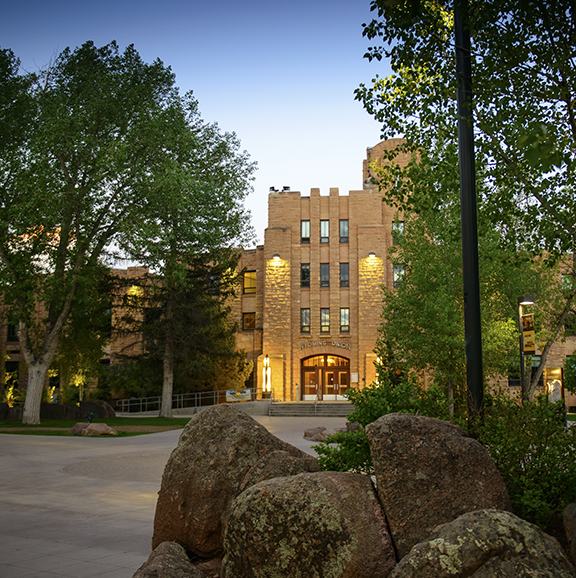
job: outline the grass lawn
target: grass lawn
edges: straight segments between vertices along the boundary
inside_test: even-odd
[[[113,437],[126,437],[176,429],[182,429],[191,418],[129,417],[115,417],[111,418],[93,419],[94,423],[105,423],[117,431],[119,435]],[[40,425],[23,425],[19,420],[0,420],[0,433],[7,434],[69,436],[68,432],[74,424],[85,420],[71,419],[60,420],[48,419],[43,419]]]

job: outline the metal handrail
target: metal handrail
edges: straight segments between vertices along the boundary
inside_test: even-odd
[[[173,394],[172,399],[172,408],[177,409],[194,408],[215,405],[226,402],[226,390],[216,390],[218,391],[200,392],[192,392],[181,394]],[[150,397],[121,399],[115,401],[115,410],[120,412],[133,413],[131,412],[140,413],[150,411],[160,411],[162,396],[148,396]],[[253,401],[258,399],[258,394],[260,390],[257,388],[249,388],[251,393],[251,397]]]
[[[274,391],[273,389],[270,393],[270,397],[268,407],[268,416],[271,417],[271,412],[272,404],[274,400]]]

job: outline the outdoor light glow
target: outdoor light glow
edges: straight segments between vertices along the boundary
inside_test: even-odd
[[[269,356],[266,355],[263,362],[263,392],[271,392],[271,372]]]

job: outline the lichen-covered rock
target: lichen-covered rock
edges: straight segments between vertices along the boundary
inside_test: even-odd
[[[114,435],[117,435],[117,431],[106,424],[102,423],[90,423],[87,427],[82,430],[81,435],[86,436]]]
[[[576,564],[576,503],[571,503],[566,506],[563,512],[563,520],[567,538],[573,563]]]
[[[185,428],[165,467],[154,520],[153,548],[165,541],[177,541],[189,551],[203,558],[214,558],[221,554],[224,531],[234,498],[250,485],[266,479],[319,469],[316,459],[274,436],[247,414],[229,405],[222,404],[204,409],[193,417]]]
[[[537,527],[507,512],[494,510],[482,510],[465,514],[452,522],[436,527],[427,540],[414,546],[407,556],[402,559],[390,575],[391,578],[574,578],[574,568],[555,539],[543,532]]]
[[[177,543],[171,542],[163,542],[152,552],[148,559],[136,572],[132,578],[206,578],[206,575],[192,565],[183,547]]]
[[[82,435],[83,431],[90,425],[88,422],[78,422],[67,432],[71,435]]]
[[[225,553],[222,564],[222,578],[319,578],[386,578],[395,564],[395,555],[383,513],[376,497],[369,476],[340,472],[303,473],[292,477],[270,479],[250,487],[235,500],[225,537]]]
[[[400,558],[406,555],[414,545],[426,539],[431,530],[441,524],[449,522],[467,512],[482,509],[511,510],[510,500],[502,478],[486,449],[457,426],[441,420],[407,414],[388,414],[366,427],[377,483],[378,497],[387,517],[391,535]]]

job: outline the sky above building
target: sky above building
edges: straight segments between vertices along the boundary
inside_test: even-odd
[[[0,47],[12,49],[26,70],[36,70],[43,67],[66,47],[74,48],[91,39],[99,47],[115,39],[122,50],[132,43],[145,61],[150,62],[158,58],[171,67],[181,92],[192,90],[199,103],[200,114],[207,122],[217,122],[222,131],[236,133],[243,147],[258,164],[253,191],[247,201],[259,243],[263,242],[264,230],[267,225],[267,202],[269,189],[287,186],[307,196],[313,187],[328,195],[330,187],[338,187],[341,195],[362,187],[362,163],[367,149],[380,141],[380,126],[354,98],[354,90],[362,83],[370,83],[376,74],[386,77],[391,71],[385,62],[368,62],[363,56],[371,42],[362,36],[362,24],[372,18],[369,0],[294,0],[290,2],[247,0],[243,2],[196,0],[163,2],[114,0],[87,3],[76,0],[55,0],[51,2],[33,0],[26,2],[12,2],[3,7],[0,23]]]

